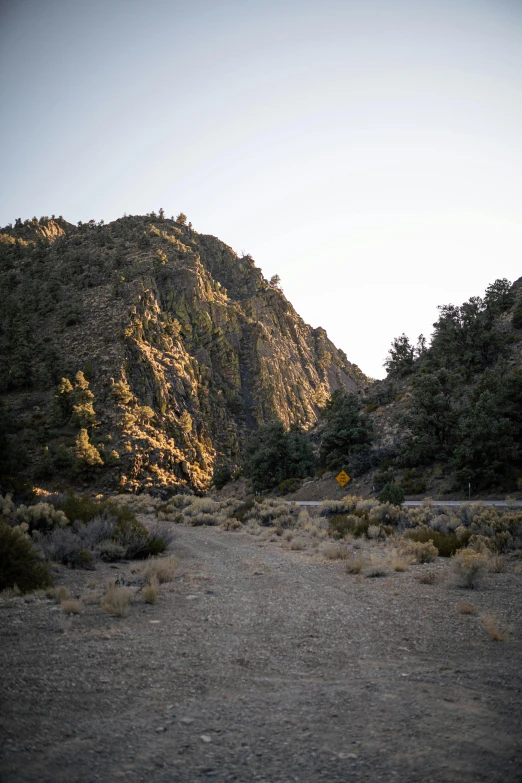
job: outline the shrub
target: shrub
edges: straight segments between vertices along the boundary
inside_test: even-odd
[[[399,506],[403,503],[405,495],[401,487],[394,482],[388,482],[383,489],[379,496],[379,502],[384,503],[388,503]]]
[[[70,598],[70,593],[68,589],[64,586],[59,586],[52,588],[45,593],[47,597],[61,603],[61,602]]]
[[[242,503],[237,507],[233,513],[233,517],[240,522],[244,523],[246,519],[249,515],[255,505],[254,500],[249,500]]]
[[[402,517],[402,509],[398,506],[394,505],[389,502],[384,502],[371,509],[369,513],[369,521],[375,524],[397,526]]]
[[[126,554],[126,548],[120,544],[110,540],[102,540],[98,545],[96,549],[96,553],[101,560],[111,563],[125,558]]]
[[[329,560],[333,560],[346,559],[348,555],[346,548],[340,544],[332,544],[334,543],[324,545],[321,550],[322,554]]]
[[[214,470],[213,478],[212,482],[215,487],[219,490],[223,488],[232,478],[233,474],[233,468],[229,465],[221,465]]]
[[[302,480],[298,478],[290,478],[283,481],[279,484],[279,491],[281,495],[285,495],[289,493],[294,492],[301,488],[302,484]]]
[[[482,577],[487,565],[487,560],[486,556],[471,549],[462,549],[453,557],[453,567],[459,586],[469,589],[475,588]]]
[[[241,522],[235,518],[225,517],[221,523],[221,527],[225,530],[230,531],[235,531],[241,529],[243,526]]]
[[[411,561],[415,563],[426,563],[435,561],[439,553],[432,541],[423,542],[415,541],[407,541],[403,547],[403,551],[407,556],[411,557]]]
[[[133,395],[130,388],[126,382],[123,380],[112,384],[111,388],[111,392],[114,399],[119,403],[125,405],[132,401]]]
[[[343,538],[350,533],[353,533],[355,529],[359,524],[359,518],[353,515],[345,514],[339,514],[332,517],[328,520],[328,534],[334,538]]]
[[[164,558],[150,559],[140,568],[141,575],[146,579],[147,583],[152,584],[155,582],[161,584],[172,581],[178,562],[174,556]]]
[[[32,506],[28,506],[22,505],[17,508],[12,518],[19,524],[26,523],[28,527],[28,531],[31,533],[35,530],[42,532],[50,531],[58,527],[65,527],[68,523],[67,517],[62,511],[55,509],[53,505],[46,503],[39,503]]]
[[[396,549],[392,549],[389,556],[389,560],[390,566],[394,572],[403,572],[407,570],[412,563],[412,557],[406,552],[404,550],[400,551]]]
[[[404,493],[408,495],[425,493],[426,489],[426,482],[421,472],[415,469],[405,469],[399,486],[403,489]]]
[[[472,615],[476,614],[476,608],[469,602],[462,602],[456,605],[457,611],[462,614],[467,615]]]
[[[151,604],[156,603],[158,596],[158,588],[154,585],[149,584],[144,586],[142,590],[142,594],[146,603]]]
[[[120,520],[117,525],[113,537],[113,541],[125,548],[127,558],[132,559],[143,559],[160,554],[166,550],[167,542],[160,536],[151,536],[145,526],[137,520],[130,521],[124,520]]]
[[[461,538],[455,533],[448,534],[432,530],[425,525],[419,525],[418,527],[411,529],[405,531],[404,536],[408,540],[421,543],[432,542],[437,549],[438,553],[442,557],[451,557],[462,545],[463,538]],[[464,538],[470,537],[468,533]]]
[[[494,641],[504,641],[507,635],[506,631],[501,631],[498,619],[495,615],[488,613],[484,613],[480,618],[484,627],[487,631],[490,637]]]
[[[16,585],[22,592],[26,592],[51,586],[52,580],[48,567],[43,561],[29,539],[22,533],[6,524],[0,522],[0,590],[12,588]]]
[[[113,583],[109,583],[105,593],[101,600],[101,606],[102,610],[118,616],[125,617],[129,614],[129,607],[132,600],[132,593],[129,588],[117,586]]]
[[[102,459],[97,449],[89,441],[87,429],[83,428],[82,427],[76,441],[75,453],[80,464],[88,468],[93,468],[101,466],[104,464]]]
[[[321,507],[321,516],[329,517],[339,514],[352,513],[354,512],[358,504],[363,499],[351,495],[347,495],[341,500],[324,500]]]
[[[93,558],[92,553],[81,536],[74,530],[68,527],[55,529],[46,535],[38,535],[37,540],[39,546],[49,559],[67,565],[72,568],[88,568],[92,567]]]
[[[346,569],[349,574],[358,574],[362,571],[365,566],[366,561],[362,556],[358,555],[356,556],[352,556],[347,559],[346,565]]]

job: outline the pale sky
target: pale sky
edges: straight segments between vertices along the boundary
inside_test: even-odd
[[[0,0],[0,82],[2,173],[0,184],[0,225],[29,217],[61,213],[70,222],[116,218],[164,208],[167,215],[185,212],[197,231],[215,235],[239,252],[249,252],[266,277],[279,273],[286,296],[309,324],[326,328],[331,339],[369,376],[383,377],[382,365],[393,337],[406,332],[414,342],[420,332],[430,336],[438,304],[461,303],[501,276],[516,280],[522,273],[522,0],[109,0]]]

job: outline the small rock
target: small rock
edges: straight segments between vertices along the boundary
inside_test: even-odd
[[[166,728],[162,726],[161,726],[155,729],[157,733],[162,733],[166,731]]]
[[[188,595],[186,598],[186,600],[194,600],[198,598],[198,596],[196,595]]]
[[[189,725],[193,723],[194,721],[194,719],[193,718],[185,717],[183,718],[182,718],[180,722],[184,724]]]
[[[212,741],[211,737],[208,735],[201,735],[201,740],[206,743],[211,743]]]

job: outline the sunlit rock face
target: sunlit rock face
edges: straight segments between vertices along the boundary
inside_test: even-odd
[[[4,370],[1,387],[26,424],[29,420],[28,405],[37,403],[49,431],[47,451],[72,447],[74,422],[56,422],[56,389],[61,377],[73,378],[79,370],[84,372],[94,396],[95,423],[90,425],[90,441],[99,443],[101,456],[109,449],[119,456],[106,460],[95,480],[135,490],[151,486],[171,488],[187,483],[198,491],[208,487],[216,457],[237,465],[247,433],[260,425],[278,419],[288,426],[295,423],[309,429],[317,420],[320,407],[336,388],[357,392],[368,380],[329,340],[325,331],[305,324],[280,290],[267,282],[250,256],[239,257],[217,238],[199,234],[187,226],[152,215],[144,217],[125,217],[105,226],[92,222],[75,227],[61,219],[44,219],[1,230],[2,290],[9,291],[2,306]],[[29,448],[38,464],[40,445],[33,442],[28,434]]]

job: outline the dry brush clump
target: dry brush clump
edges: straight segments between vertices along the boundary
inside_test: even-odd
[[[149,585],[162,584],[172,581],[174,577],[178,563],[178,560],[173,556],[161,558],[153,558],[148,560],[138,568],[139,572]]]
[[[138,521],[133,511],[127,506],[121,506],[110,499],[94,498],[69,492],[63,495],[47,496],[50,502],[16,506],[10,496],[0,497],[0,586],[5,580],[7,588],[17,584],[24,591],[51,584],[51,575],[47,562],[58,562],[73,568],[93,568],[97,559],[113,562],[122,558],[137,559],[159,554],[166,549],[172,538],[171,533],[158,522],[148,528]]]
[[[508,629],[502,629],[497,616],[491,613],[483,613],[480,617],[483,626],[488,633],[492,641],[506,641],[509,631]]]
[[[468,589],[473,589],[477,587],[483,576],[488,563],[487,556],[472,549],[465,549],[458,552],[453,559],[453,569],[457,582],[458,586]]]
[[[110,582],[101,600],[101,606],[102,610],[119,617],[125,617],[129,614],[130,606],[133,596],[132,591],[127,587],[115,585],[115,582]]]

